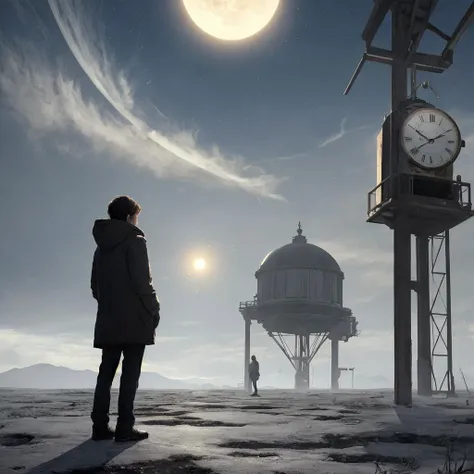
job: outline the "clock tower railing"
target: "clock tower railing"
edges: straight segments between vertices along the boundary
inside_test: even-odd
[[[368,193],[367,222],[383,224],[393,229],[396,214],[402,212],[410,222],[411,233],[415,235],[435,235],[452,228],[473,216],[471,189],[470,183],[462,181],[459,175],[456,180],[450,180],[434,177],[401,173],[389,176]]]

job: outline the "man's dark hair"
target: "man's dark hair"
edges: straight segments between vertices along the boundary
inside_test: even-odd
[[[109,203],[108,208],[108,214],[111,219],[115,219],[119,220],[126,221],[128,216],[137,214],[142,210],[139,204],[129,196],[119,196],[114,199]]]

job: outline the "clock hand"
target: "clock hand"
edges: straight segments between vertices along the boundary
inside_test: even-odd
[[[450,130],[447,130],[441,134],[432,139],[432,141],[436,140],[446,135],[446,133],[447,133],[453,129],[448,129]]]
[[[437,139],[444,136],[447,133],[453,129],[450,129],[446,131],[432,139],[428,139],[428,141],[415,148],[417,150],[418,150],[424,146],[428,144],[431,144]],[[421,133],[420,134],[421,136]]]
[[[411,128],[417,133],[425,139],[429,141],[430,139],[424,135],[416,129],[413,126],[409,125],[410,127]]]
[[[429,140],[428,142],[426,142],[419,146],[415,148],[414,149],[414,150],[418,150],[424,146],[431,143],[430,142]]]

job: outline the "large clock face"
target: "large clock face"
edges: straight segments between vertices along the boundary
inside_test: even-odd
[[[433,108],[421,108],[411,113],[405,120],[401,129],[401,141],[403,149],[412,160],[419,166],[426,169],[437,169],[445,167],[454,161],[457,157],[460,151],[461,145],[461,139],[459,130],[456,124],[450,116],[443,111]]]

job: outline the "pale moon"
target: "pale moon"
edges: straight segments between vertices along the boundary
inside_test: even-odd
[[[202,258],[198,258],[193,261],[193,266],[196,271],[201,272],[205,270],[207,266],[206,261]]]
[[[205,32],[210,35],[222,40],[235,41],[251,37],[266,27],[273,17],[279,5],[280,0],[182,0],[187,12],[195,24]]]

